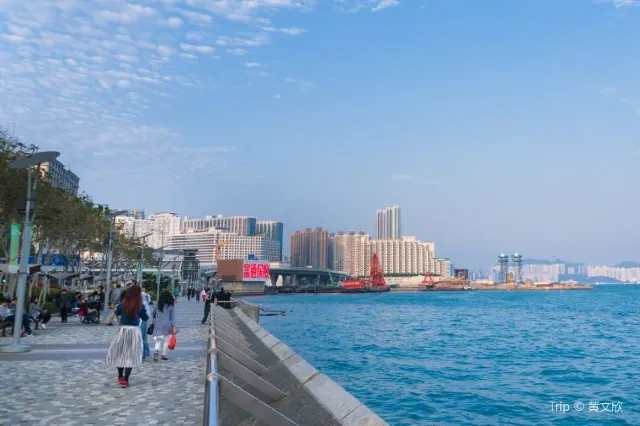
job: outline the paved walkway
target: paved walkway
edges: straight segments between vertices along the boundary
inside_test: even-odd
[[[207,327],[200,325],[204,304],[185,300],[177,303],[178,344],[175,351],[169,351],[169,361],[145,362],[142,368],[133,371],[128,389],[122,389],[117,383],[115,370],[106,367],[105,359],[109,343],[118,327],[80,324],[77,317],[70,317],[68,324],[61,324],[59,317],[53,317],[47,330],[38,330],[36,336],[24,338],[24,342],[32,345],[32,351],[26,354],[0,354],[0,377],[3,385],[0,394],[0,424],[15,425],[147,425],[165,424],[202,425],[203,415]],[[0,338],[0,344],[9,342],[11,338]]]

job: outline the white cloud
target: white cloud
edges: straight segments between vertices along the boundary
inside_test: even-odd
[[[313,83],[305,80],[301,80],[289,77],[285,78],[285,80],[286,84],[287,83],[298,85],[299,89],[303,91],[307,90],[315,86]]]
[[[640,1],[636,0],[594,0],[595,3],[604,4],[611,4],[615,7],[618,8],[628,6],[636,6],[640,5]]]
[[[262,27],[260,28],[264,31],[271,32],[278,32],[289,35],[298,35],[308,32],[304,29],[300,28],[286,28],[266,27]]]
[[[235,56],[242,56],[248,53],[247,50],[239,48],[234,48],[232,49],[227,49],[227,53],[228,53]]]
[[[272,97],[275,99],[281,99],[281,95],[280,94],[276,94]]]
[[[193,23],[208,24],[212,23],[213,19],[211,16],[203,13],[185,10],[178,11],[182,14]]]
[[[381,0],[378,4],[378,5],[373,8],[372,7],[372,12],[375,12],[380,11],[387,8],[396,6],[400,5],[398,0]]]
[[[614,94],[617,92],[616,88],[612,87],[603,87],[605,88],[601,89],[600,93],[604,95],[609,95]]]
[[[215,48],[211,47],[212,46],[200,45],[193,45],[185,43],[180,43],[180,45],[181,49],[187,52],[207,53],[211,53],[215,51]]]
[[[136,4],[130,4],[128,3],[116,11],[110,10],[103,10],[96,12],[95,16],[100,20],[120,24],[127,24],[134,23],[143,18],[147,18],[155,16],[157,12],[154,8],[143,6]]]
[[[162,24],[174,29],[177,29],[182,27],[183,23],[182,19],[175,17],[170,17],[165,21],[161,21]]]
[[[254,62],[247,62],[243,65],[248,68],[256,68],[260,67],[260,63]]]

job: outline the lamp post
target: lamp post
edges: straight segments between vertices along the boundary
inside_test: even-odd
[[[161,247],[157,250],[159,250],[158,267],[156,279],[157,291],[156,296],[159,301],[160,293],[160,282],[162,262],[165,254],[169,255],[173,255],[175,256],[173,260],[175,261],[175,257],[182,255],[182,250],[163,250],[167,247]]]
[[[143,244],[141,248],[140,259],[140,268],[138,274],[138,285],[143,288],[143,273],[144,255],[145,243],[145,239],[150,236],[154,234],[153,233],[149,233],[147,234],[142,236],[137,238],[137,239],[141,239],[143,240]]]
[[[119,216],[126,213],[125,209],[120,211],[116,211],[108,214],[109,220],[109,231],[108,244],[106,273],[105,282],[106,280],[105,289],[105,307],[109,306],[111,289],[111,275],[113,251],[113,240],[115,223],[115,217]],[[103,319],[106,323],[109,315],[109,309],[104,309],[103,314]]]
[[[26,156],[18,159],[9,164],[9,168],[14,169],[27,169],[27,195],[26,199],[24,224],[22,234],[22,249],[19,267],[19,273],[17,293],[17,300],[16,311],[14,317],[14,338],[12,344],[0,346],[0,352],[20,353],[27,352],[31,349],[29,345],[20,344],[20,335],[22,330],[25,298],[25,290],[29,267],[28,267],[31,244],[32,212],[32,188],[31,167],[37,165],[40,171],[40,164],[50,162],[57,158],[61,153],[50,150],[49,152],[41,152]]]

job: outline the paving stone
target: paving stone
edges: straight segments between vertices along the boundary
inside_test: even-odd
[[[185,425],[201,425],[203,420],[204,400],[204,380],[206,365],[206,356],[178,356],[178,350],[169,353],[169,361],[143,363],[142,367],[133,370],[130,380],[131,388],[122,389],[118,384],[116,370],[107,367],[105,362],[108,345],[118,329],[102,325],[83,325],[72,322],[78,319],[72,317],[67,324],[55,324],[60,318],[53,318],[47,330],[39,330],[36,336],[23,340],[31,345],[54,345],[58,349],[81,352],[86,345],[95,343],[93,359],[76,359],[51,349],[50,359],[29,359],[29,355],[0,354],[0,377],[4,377],[3,390],[0,394],[0,424],[15,425],[54,425],[83,426],[180,424]],[[202,303],[184,301],[177,304],[178,346],[183,343],[206,343],[207,327],[200,324],[204,307]],[[40,352],[47,353],[46,347],[38,347]],[[11,338],[0,338],[0,345]]]

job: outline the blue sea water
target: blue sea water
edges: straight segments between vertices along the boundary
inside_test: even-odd
[[[640,286],[599,286],[591,291],[399,293],[351,295],[290,295],[255,297],[248,300],[266,308],[292,310],[287,317],[261,317],[261,323],[273,334],[367,405],[391,425],[592,425],[640,425]],[[553,402],[567,405],[557,411],[551,408]]]

